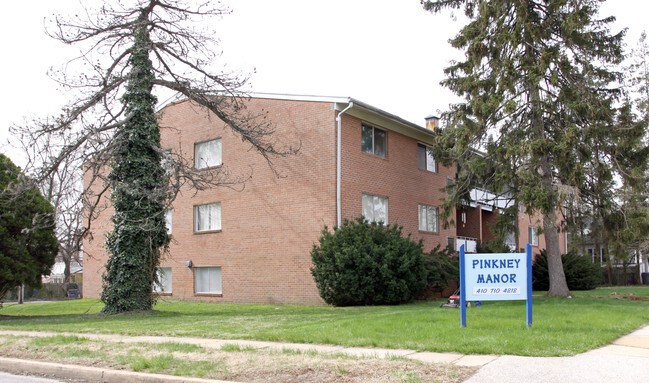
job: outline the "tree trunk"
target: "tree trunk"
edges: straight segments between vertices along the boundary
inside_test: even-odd
[[[556,223],[556,213],[552,211],[544,214],[543,218],[548,266],[549,278],[549,287],[548,296],[565,297],[571,297],[572,295],[568,287],[563,267],[560,250],[558,229]]]
[[[601,267],[602,260],[601,241],[600,225],[600,221],[599,210],[594,217],[592,235],[592,239],[594,243],[594,247],[593,251],[598,263]]]
[[[556,211],[558,201],[553,182],[554,174],[548,152],[532,154],[539,157],[540,187],[543,193],[551,197],[552,206],[542,206],[543,219],[549,275],[549,287],[548,296],[571,297],[567,284],[563,268],[560,250]],[[528,84],[530,123],[530,130],[535,137],[540,140],[547,140],[539,85],[536,79],[528,73]],[[525,50],[526,59],[533,63],[536,58],[531,44],[527,44]],[[529,34],[527,38],[530,43],[535,39]]]
[[[602,248],[602,253],[606,252],[605,253],[607,269],[608,276],[610,285],[617,285],[617,280],[614,276],[612,269],[612,264],[611,255],[609,254],[608,237],[608,233],[606,228],[603,228],[602,233],[602,241],[603,245]]]
[[[580,237],[582,250],[582,254],[586,255],[587,254],[586,241],[586,236],[584,224],[584,219],[583,215],[580,209],[579,213],[579,217]],[[594,259],[591,260],[594,261]]]
[[[67,249],[61,248],[61,253],[65,268],[64,269],[64,280],[65,284],[70,282],[71,270],[71,258],[70,254]]]
[[[641,258],[639,249],[636,249],[635,252],[636,256],[637,272],[637,283],[638,285],[642,285],[641,270],[641,264],[642,260]]]
[[[608,275],[609,285],[616,285],[616,284],[613,280],[612,266],[611,261],[607,253],[606,257],[607,275]]]
[[[563,297],[572,297],[566,279],[561,256],[559,232],[557,224],[556,210],[556,199],[554,204],[543,212],[543,222],[548,265],[549,281],[549,287],[548,296]],[[554,194],[553,175],[552,167],[547,154],[541,156],[540,160],[541,180],[541,186],[544,192],[550,194]],[[543,124],[542,120],[534,122],[537,124]]]

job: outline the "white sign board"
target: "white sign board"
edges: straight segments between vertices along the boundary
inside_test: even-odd
[[[526,253],[476,254],[466,253],[464,245],[460,246],[460,291],[461,327],[466,327],[466,301],[526,300],[526,319],[527,327],[532,327],[532,258],[531,245],[526,244]]]
[[[482,254],[465,253],[466,300],[471,301],[506,300],[527,300],[527,258],[526,253]]]

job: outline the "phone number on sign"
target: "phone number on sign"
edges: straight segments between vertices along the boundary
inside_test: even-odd
[[[507,294],[521,294],[521,289],[517,286],[513,287],[473,287],[473,295],[486,295]]]

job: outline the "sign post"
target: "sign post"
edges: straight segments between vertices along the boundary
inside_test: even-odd
[[[461,326],[462,328],[466,327],[466,296],[465,291],[466,293],[465,260],[465,245],[463,244],[460,248],[460,257],[459,261],[460,267],[460,298],[461,320]]]
[[[531,245],[528,243],[526,246],[527,270],[527,290],[526,313],[526,324],[528,328],[532,327],[532,303],[533,299],[532,294],[532,256]]]
[[[531,245],[527,244],[525,253],[466,254],[464,244],[460,248],[460,293],[461,327],[466,327],[466,301],[526,300],[526,327],[532,327],[532,262]]]

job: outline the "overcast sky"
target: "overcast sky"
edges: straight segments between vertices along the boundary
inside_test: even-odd
[[[419,124],[423,124],[423,118],[444,108],[456,98],[448,91],[438,85],[450,60],[463,57],[448,45],[448,39],[455,35],[463,24],[463,19],[453,20],[450,12],[434,15],[423,10],[418,0],[339,0],[317,1],[293,0],[223,0],[233,12],[217,21],[213,28],[221,41],[222,59],[229,69],[251,74],[250,91],[258,92],[334,96],[350,96]],[[22,124],[24,119],[55,114],[68,98],[46,74],[51,67],[60,68],[78,52],[75,48],[64,46],[44,34],[44,19],[53,15],[74,12],[79,6],[78,0],[29,0],[3,3],[4,21],[0,24],[3,58],[0,62],[0,82],[4,90],[0,94],[0,151],[15,156],[6,144],[10,124]],[[641,32],[647,29],[646,16],[649,12],[649,0],[610,0],[602,6],[601,14],[617,16],[613,32],[625,27],[629,28],[626,42],[631,47],[635,46]],[[91,5],[92,1],[84,0],[85,6]]]

